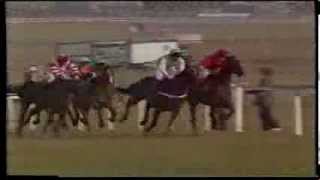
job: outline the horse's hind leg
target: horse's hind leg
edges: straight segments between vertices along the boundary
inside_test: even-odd
[[[33,121],[34,126],[35,125],[38,125],[40,122],[40,114],[41,116],[40,111],[38,114],[37,112],[37,117],[35,121]]]
[[[34,116],[36,113],[38,117],[39,116],[41,111],[41,108],[38,106],[34,107],[36,108],[31,109],[29,113],[27,114],[26,121],[23,122],[23,126],[27,125],[30,121],[32,116]]]
[[[123,116],[119,121],[120,122],[122,122],[128,119],[128,117],[130,110],[131,107],[139,102],[139,99],[133,97],[129,97],[129,98],[126,104],[125,111],[124,115]]]
[[[65,116],[66,118],[66,113],[68,112],[64,112],[59,114],[59,118],[60,124],[63,129],[68,130],[69,129]],[[66,111],[68,111],[67,109]]]
[[[190,121],[192,126],[193,133],[197,134],[195,133],[197,133],[196,117],[196,106],[198,105],[191,103],[190,102],[189,106],[191,117]]]
[[[139,125],[141,126],[145,126],[149,119],[150,111],[151,106],[150,105],[148,102],[146,105],[144,116],[144,119],[141,121]]]
[[[16,131],[17,136],[21,137],[22,136],[22,132],[24,125],[24,123],[25,115],[28,109],[29,105],[30,104],[24,103],[22,103],[22,105],[20,115],[18,122],[18,125]]]
[[[67,131],[67,127],[68,128],[66,124],[66,120],[65,115],[66,117],[66,112],[60,112],[59,114],[59,118],[56,122],[54,128],[54,130],[55,136],[59,136],[60,135],[59,132],[59,128],[62,127],[66,129]]]

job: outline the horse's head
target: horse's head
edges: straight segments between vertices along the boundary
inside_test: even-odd
[[[224,70],[222,70],[222,73],[237,74],[240,78],[244,73],[243,69],[242,67],[240,63],[240,62],[241,61],[234,56],[230,56],[232,57],[228,57],[225,62],[226,62]]]

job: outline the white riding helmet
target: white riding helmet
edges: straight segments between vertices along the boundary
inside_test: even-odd
[[[173,48],[175,49],[171,49],[169,54],[181,54],[182,53],[181,49],[177,48]]]
[[[39,69],[37,66],[33,65],[29,67],[29,71],[32,72],[38,71]]]

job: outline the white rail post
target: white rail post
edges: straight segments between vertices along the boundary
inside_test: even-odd
[[[301,96],[299,95],[295,95],[294,98],[294,107],[295,123],[295,134],[299,136],[302,136],[303,134],[303,124],[302,113],[302,109]]]
[[[244,91],[242,86],[241,85],[237,85],[235,88],[235,131],[238,132],[243,132],[243,99]]]
[[[141,127],[140,122],[143,121],[145,113],[146,101],[147,100],[141,100],[143,101],[139,102],[137,107],[138,107],[137,121],[137,125],[139,130],[143,130],[144,126],[142,126]]]
[[[212,121],[211,123],[210,110],[210,106],[205,105],[204,108],[204,112],[203,112],[205,122],[204,120],[204,131],[210,131],[211,129],[211,125]]]
[[[20,98],[17,96],[13,96],[9,95],[7,98],[7,127],[9,132],[15,132],[18,124],[18,116],[17,103],[18,103]]]

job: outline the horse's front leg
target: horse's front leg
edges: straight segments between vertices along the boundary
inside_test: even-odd
[[[68,105],[67,112],[67,113],[70,118],[72,122],[72,124],[74,127],[78,125],[79,117],[79,111],[78,113],[77,108],[72,102],[69,107]],[[75,117],[72,113],[71,106],[73,110],[73,112],[75,113]]]
[[[83,109],[78,109],[80,110],[79,114],[80,112],[80,119],[83,124],[87,127],[87,131],[90,132],[91,130],[90,125],[88,121],[89,109],[87,108]]]
[[[108,129],[112,131],[116,128],[114,128],[114,123],[117,115],[116,111],[112,105],[111,100],[109,104],[107,104],[106,108],[110,111],[111,115],[110,119],[108,119]]]
[[[172,126],[174,121],[177,117],[179,113],[179,109],[177,109],[173,111],[172,110],[170,118],[168,122],[168,125],[166,130],[166,134],[169,134],[172,130],[173,132],[173,130]]]
[[[221,130],[226,130],[227,128],[227,119],[228,121],[233,114],[235,110],[234,109],[233,105],[230,102],[227,107],[221,110],[220,114],[219,112],[220,129]]]
[[[217,119],[215,115],[216,110],[215,109],[212,105],[210,108],[210,114],[211,124],[211,128],[212,130],[216,130],[218,127],[217,128],[218,124]]]
[[[42,133],[43,133],[43,134],[47,132],[47,128],[54,122],[54,115],[52,111],[48,109],[47,111],[48,115],[48,118],[46,124],[44,125]]]
[[[190,120],[192,128],[193,133],[196,134],[197,134],[197,130],[196,119],[196,110],[197,104],[192,102],[189,102],[189,108],[191,117]]]
[[[103,120],[103,116],[102,109],[103,108],[100,107],[96,108],[96,109],[99,120],[99,123],[98,124],[99,128],[103,128],[105,125],[104,121]]]

